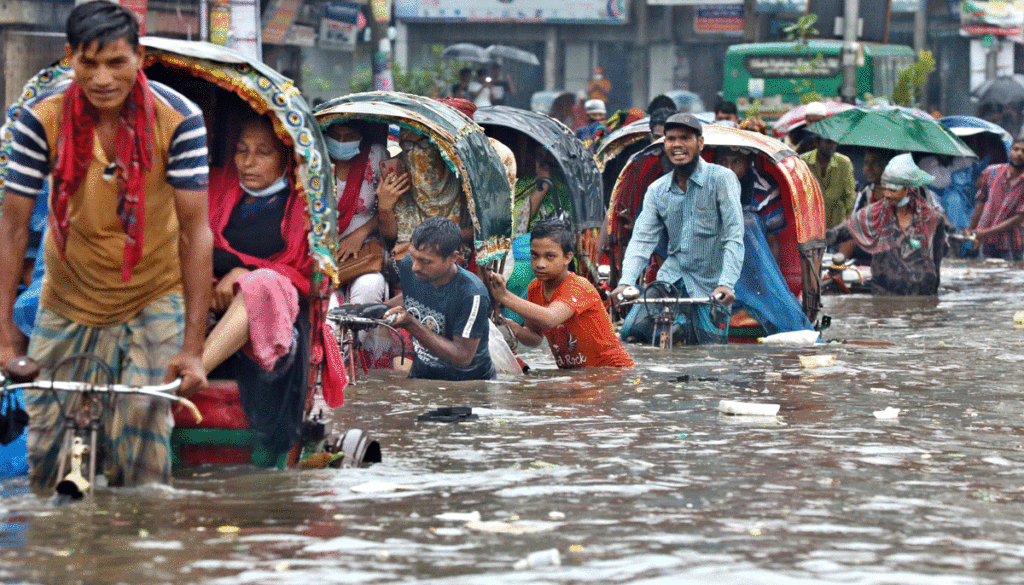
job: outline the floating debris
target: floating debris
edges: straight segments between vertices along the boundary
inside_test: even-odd
[[[803,368],[812,368],[829,367],[834,365],[836,356],[834,355],[809,355],[807,356],[800,356],[800,363]]]
[[[722,400],[719,404],[719,411],[725,414],[736,415],[761,416],[776,416],[781,408],[779,404],[746,403],[735,401]]]
[[[389,492],[394,491],[406,491],[419,489],[412,486],[386,482],[369,482],[350,487],[351,491],[359,493]]]
[[[901,409],[893,407],[888,407],[883,410],[873,412],[874,417],[878,419],[896,419],[900,413]]]

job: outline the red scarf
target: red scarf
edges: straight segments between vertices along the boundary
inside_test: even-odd
[[[370,146],[363,146],[358,154],[353,160],[349,167],[344,190],[338,202],[339,216],[337,228],[339,234],[344,233],[356,211],[358,198],[364,181]]]
[[[152,133],[154,109],[147,78],[140,69],[136,82],[121,108],[116,139],[116,155],[118,196],[117,213],[126,235],[122,271],[122,281],[129,281],[134,267],[141,257],[144,243],[146,174],[153,164]],[[97,111],[89,103],[77,82],[73,80],[65,93],[57,145],[57,160],[53,175],[53,189],[50,202],[52,211],[49,217],[50,228],[62,258],[65,254],[69,224],[69,206],[72,196],[77,193],[93,159],[94,129],[99,117]]]
[[[284,250],[266,259],[254,257],[234,250],[228,243],[223,233],[232,212],[244,195],[240,185],[236,167],[231,163],[227,168],[211,173],[209,191],[211,195],[209,205],[210,225],[214,235],[214,246],[233,253],[246,265],[272,269],[288,278],[303,296],[308,296],[310,291],[311,260],[307,236],[308,223],[305,199],[295,190],[289,177],[291,189],[281,226],[281,233],[286,245]],[[292,170],[290,166],[287,175],[292,177]]]

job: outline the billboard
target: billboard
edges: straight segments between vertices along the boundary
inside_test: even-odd
[[[553,22],[623,24],[628,22],[628,8],[631,0],[502,0],[395,0],[394,10],[397,18],[404,21],[528,22]]]

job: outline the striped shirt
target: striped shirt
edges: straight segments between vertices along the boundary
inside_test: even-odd
[[[86,175],[79,190],[69,200],[70,227],[63,259],[49,233],[43,243],[47,270],[39,302],[45,307],[80,324],[101,328],[125,323],[150,302],[165,295],[181,291],[181,272],[178,251],[179,226],[175,206],[175,191],[206,191],[208,179],[206,129],[201,109],[180,94],[163,84],[149,81],[154,107],[154,121],[152,129],[153,165],[146,175],[144,248],[129,282],[122,282],[121,275],[125,236],[117,214],[116,166],[96,141]],[[56,163],[57,143],[67,81],[39,94],[14,112],[12,151],[4,184],[6,192],[35,199]]]
[[[621,284],[635,284],[663,235],[667,233],[668,255],[657,274],[658,280],[676,283],[681,279],[688,293],[694,297],[708,297],[718,285],[733,288],[740,275],[744,256],[744,227],[741,207],[739,182],[732,170],[701,160],[687,183],[687,189],[684,193],[674,182],[674,172],[657,179],[648,189],[623,260]]]
[[[980,187],[977,193],[976,203],[984,206],[977,226],[983,229],[991,228],[1020,213],[1024,213],[1024,173],[1011,180],[1010,174],[1013,169],[1010,164],[1001,164],[988,167],[980,176]],[[1024,250],[1024,224],[1020,224],[1001,233],[985,237],[983,243],[987,254]]]

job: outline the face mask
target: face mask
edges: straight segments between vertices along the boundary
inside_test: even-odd
[[[326,144],[330,157],[336,160],[351,160],[359,153],[360,141],[358,140],[342,142],[330,137],[325,137]]]
[[[242,190],[247,194],[255,198],[264,198],[273,195],[287,187],[288,185],[287,175],[283,174],[280,178],[267,187],[259,190],[253,190],[241,185]]]
[[[897,207],[904,207],[909,204],[910,198],[910,197],[911,196],[907,195],[897,203]]]

